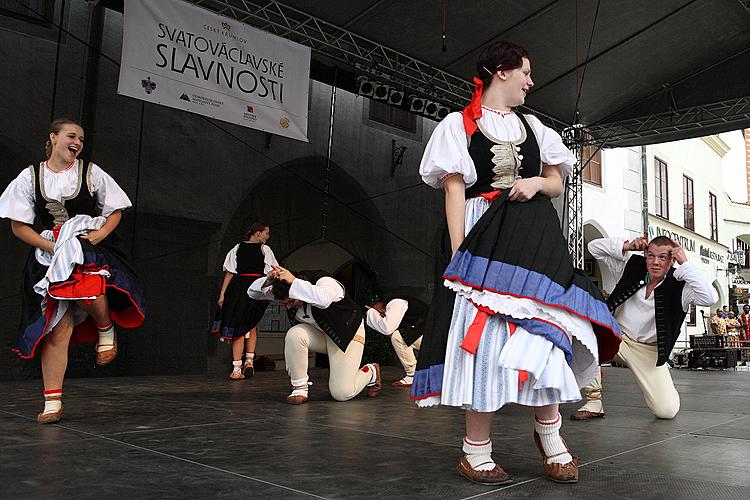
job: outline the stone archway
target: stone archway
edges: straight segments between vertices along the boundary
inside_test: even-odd
[[[263,221],[271,226],[271,237],[269,244],[279,261],[292,270],[311,269],[323,269],[342,281],[356,299],[361,302],[367,285],[376,275],[375,271],[388,258],[387,245],[382,229],[386,224],[378,209],[369,198],[369,194],[356,179],[335,163],[331,163],[328,178],[328,197],[324,196],[327,161],[324,157],[314,156],[294,160],[270,169],[262,174],[237,207],[222,237],[214,268],[221,269],[225,253],[242,239],[248,227],[255,221]],[[288,325],[284,309],[271,305],[259,327],[257,352],[274,360],[279,369],[283,360],[283,335]],[[324,222],[326,238],[321,237]],[[226,363],[214,360],[220,367]]]
[[[616,284],[616,278],[608,269],[605,265],[594,258],[588,250],[588,243],[596,239],[609,237],[606,232],[596,221],[590,220],[585,222],[583,227],[584,233],[584,270],[601,291],[607,294],[611,292]]]
[[[270,224],[272,236],[269,244],[281,262],[298,249],[322,239],[333,243],[370,268],[377,269],[379,263],[384,256],[382,251],[385,241],[382,228],[386,225],[378,209],[369,198],[369,194],[356,179],[335,163],[331,163],[328,179],[328,197],[324,196],[326,161],[324,157],[315,156],[296,159],[266,171],[238,205],[221,239],[221,251],[217,256],[216,268],[220,268],[224,253],[241,239],[245,231],[253,222],[260,220]],[[325,225],[325,238],[321,238],[323,231]]]

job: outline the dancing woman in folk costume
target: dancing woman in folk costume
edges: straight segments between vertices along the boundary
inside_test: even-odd
[[[117,342],[113,322],[128,329],[140,326],[144,319],[145,307],[143,293],[130,266],[115,245],[116,236],[113,232],[121,220],[121,211],[132,206],[129,198],[116,182],[98,166],[78,159],[84,144],[84,132],[80,125],[69,119],[57,119],[51,123],[45,151],[48,160],[23,170],[10,184],[0,197],[0,217],[11,219],[11,227],[14,235],[32,248],[24,270],[23,310],[19,333],[12,349],[23,358],[31,358],[40,351],[45,401],[44,410],[36,417],[39,423],[58,422],[62,415],[62,386],[67,365],[69,344],[96,341],[96,365],[109,364],[117,354]],[[45,228],[39,234],[31,225]]]
[[[279,265],[270,247],[266,244],[270,237],[270,227],[264,223],[256,222],[250,227],[243,240],[228,252],[223,267],[225,275],[217,303],[219,308],[211,331],[218,334],[221,340],[232,344],[233,369],[228,378],[234,380],[241,380],[254,374],[254,362],[257,333],[256,327],[262,318],[270,302],[266,300],[256,300],[248,297],[248,289],[253,281],[272,272],[272,266]],[[244,365],[242,360],[243,348],[245,352]]]
[[[421,407],[442,404],[466,409],[466,431],[458,473],[474,482],[503,485],[512,479],[492,458],[490,434],[493,413],[509,402],[534,407],[533,438],[542,455],[544,469],[550,480],[574,483],[578,478],[577,463],[560,434],[561,421],[557,404],[580,400],[580,388],[595,376],[599,364],[612,358],[620,342],[620,330],[598,291],[581,271],[574,270],[551,198],[561,195],[563,177],[569,174],[576,161],[557,133],[532,116],[520,114],[511,109],[524,103],[527,92],[533,85],[529,55],[522,47],[503,41],[489,45],[478,58],[475,97],[463,113],[451,113],[437,126],[427,146],[419,169],[424,181],[432,187],[444,189],[447,226],[440,271],[412,387],[412,397]]]

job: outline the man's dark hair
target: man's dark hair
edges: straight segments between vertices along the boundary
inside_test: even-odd
[[[653,245],[658,246],[668,246],[674,248],[675,244],[673,240],[665,236],[657,236],[650,241],[648,245],[649,246]]]
[[[285,300],[289,298],[289,293],[291,284],[284,281],[279,280],[275,280],[272,285],[272,294],[276,300]]]

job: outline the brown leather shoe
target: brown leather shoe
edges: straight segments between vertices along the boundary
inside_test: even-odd
[[[600,418],[605,416],[605,413],[592,412],[587,410],[578,410],[570,415],[571,420],[589,420],[595,418]]]
[[[400,379],[391,383],[391,386],[395,387],[399,387],[403,388],[406,387],[411,387],[412,384],[410,384],[404,383],[402,379]]]
[[[61,419],[63,411],[62,405],[59,410],[55,412],[51,412],[47,413],[41,412],[37,415],[37,422],[40,424],[49,424],[59,422]],[[61,397],[57,396],[58,397],[50,397],[46,399],[50,400],[61,400]]]
[[[117,352],[117,338],[115,333],[114,341],[113,341],[112,348],[103,351],[99,351],[99,344],[96,345],[96,366],[102,366],[107,365],[115,359]]]
[[[549,479],[555,482],[562,483],[574,483],[578,482],[579,473],[578,471],[577,458],[571,453],[565,440],[561,437],[568,453],[573,457],[573,461],[563,464],[555,463],[549,464],[546,460],[558,455],[554,455],[550,457],[546,456],[545,452],[541,443],[540,437],[536,431],[534,431],[534,441],[543,457],[543,464],[545,472]]]
[[[287,397],[287,402],[290,404],[296,405],[300,405],[305,403],[308,401],[308,397],[307,397],[300,395],[291,395]]]
[[[233,380],[241,380],[245,379],[245,375],[242,374],[244,373],[232,371],[234,372],[230,373],[229,378]]]
[[[374,397],[378,395],[382,388],[382,385],[380,372],[380,368],[378,363],[372,363],[372,365],[375,369],[376,375],[376,380],[374,384],[367,387],[367,395],[370,397]]]
[[[488,485],[499,485],[511,483],[513,481],[512,477],[505,472],[497,463],[492,470],[486,471],[479,471],[472,468],[467,459],[464,455],[458,463],[457,470],[460,475],[473,482]]]

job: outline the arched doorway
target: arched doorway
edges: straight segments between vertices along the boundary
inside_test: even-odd
[[[332,242],[371,268],[376,269],[387,254],[383,250],[385,243],[383,228],[386,224],[376,206],[370,199],[370,195],[356,179],[335,163],[331,162],[326,195],[326,161],[324,157],[315,156],[297,159],[270,169],[260,176],[253,187],[239,204],[224,231],[216,261],[216,268],[220,268],[225,253],[242,238],[246,229],[255,221],[260,220],[270,224],[272,236],[269,244],[280,261],[284,260],[299,248],[322,239]]]
[[[606,296],[613,290],[616,283],[616,278],[605,265],[593,257],[588,250],[588,243],[596,239],[609,237],[604,230],[596,221],[590,220],[584,223],[584,270],[592,281]]]
[[[269,244],[279,261],[292,270],[321,269],[330,273],[344,284],[357,302],[363,304],[375,286],[377,266],[383,266],[389,255],[383,229],[385,222],[365,189],[355,178],[334,163],[330,164],[326,191],[326,173],[328,165],[325,158],[316,156],[297,159],[270,169],[261,175],[242,201],[238,205],[224,232],[213,269],[220,269],[226,252],[240,240],[249,226],[256,221],[268,223],[272,229]],[[289,325],[285,310],[278,306],[270,306],[259,328],[257,351],[259,355],[269,355],[280,367],[283,359],[283,336]],[[226,349],[221,349],[215,357],[224,358]],[[217,289],[221,282],[218,275],[215,280]]]

